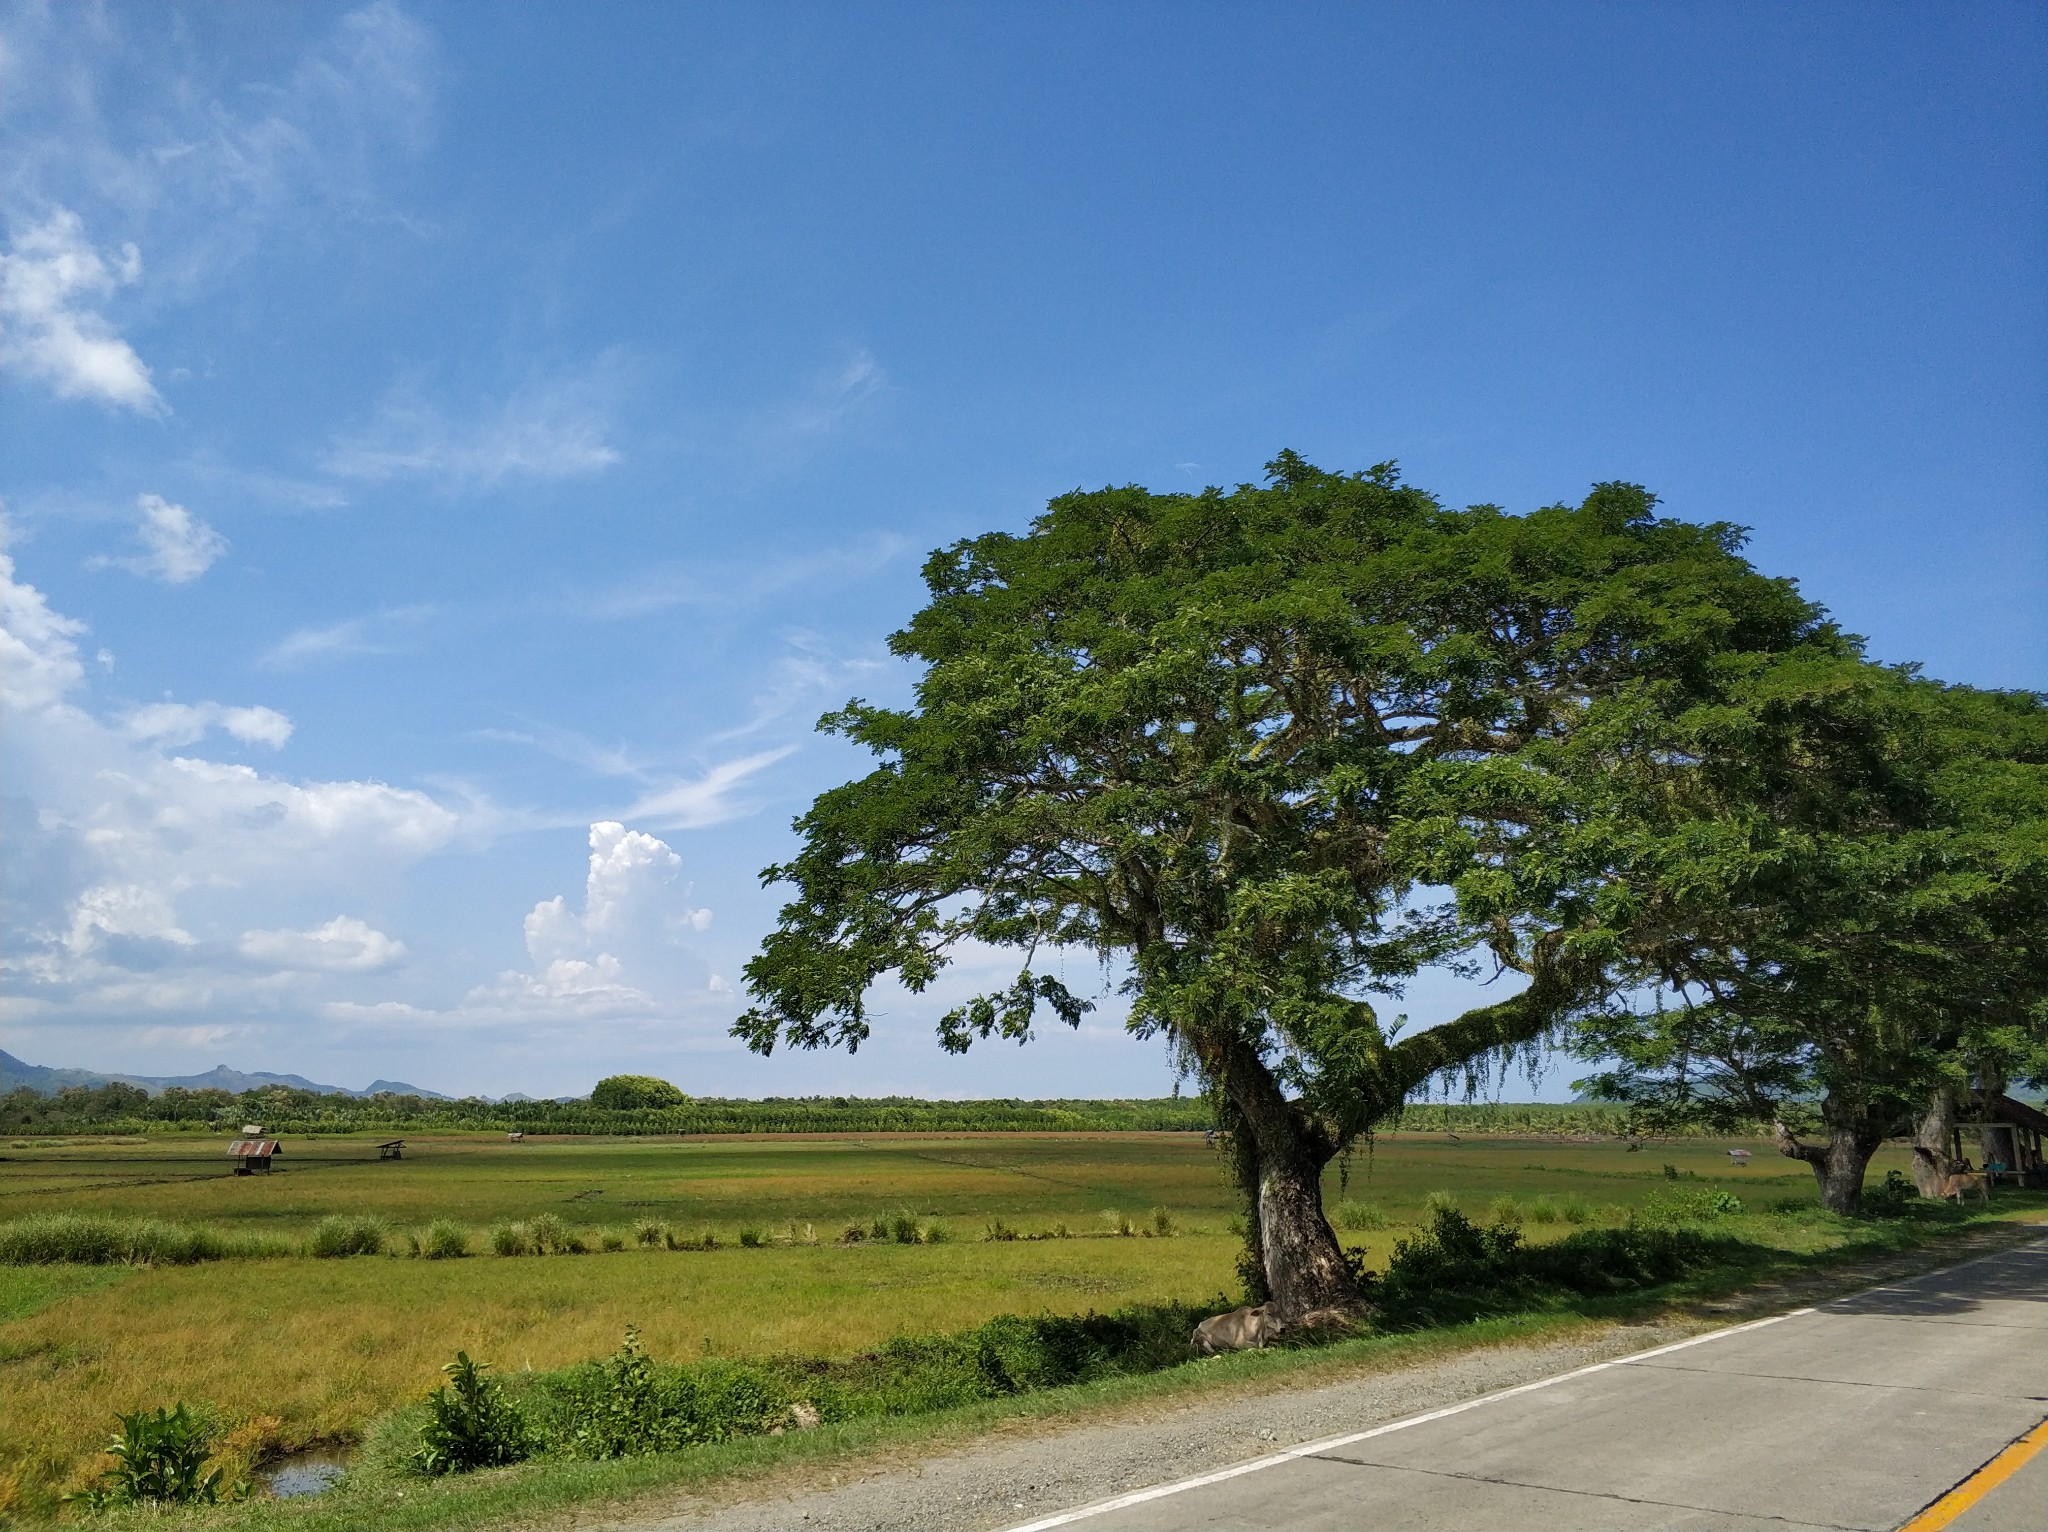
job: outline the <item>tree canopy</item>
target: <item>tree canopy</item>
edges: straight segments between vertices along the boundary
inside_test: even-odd
[[[924,571],[931,598],[890,645],[923,666],[911,708],[852,703],[823,722],[881,758],[872,773],[822,794],[799,821],[799,854],[763,875],[794,890],[746,977],[754,1004],[733,1027],[753,1048],[858,1046],[869,1036],[867,993],[887,975],[923,991],[961,950],[1015,949],[1017,978],[944,1014],[940,1044],[1027,1039],[1042,1010],[1073,1026],[1090,1007],[1045,959],[1081,947],[1118,967],[1134,1032],[1163,1035],[1209,1091],[1238,1143],[1261,1274],[1283,1310],[1349,1301],[1353,1282],[1319,1206],[1321,1167],[1433,1077],[1535,1042],[1606,1001],[1638,912],[1613,877],[1612,852],[1628,838],[1607,772],[1652,779],[1691,769],[1663,722],[1786,660],[1854,657],[1854,646],[1787,582],[1762,577],[1739,556],[1739,529],[1661,518],[1641,487],[1604,483],[1580,503],[1513,517],[1490,505],[1456,510],[1400,480],[1391,464],[1339,476],[1282,453],[1264,485],[1166,496],[1131,487],[1062,496],[1024,534],[990,533],[933,554]],[[1520,991],[1432,1029],[1401,1038],[1374,1004],[1435,963],[1518,975]]]

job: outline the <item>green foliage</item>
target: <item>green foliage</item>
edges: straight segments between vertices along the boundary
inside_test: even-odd
[[[388,1227],[381,1218],[363,1215],[331,1215],[319,1220],[308,1243],[307,1253],[313,1257],[330,1258],[382,1254],[388,1235]]]
[[[490,1364],[471,1360],[466,1352],[458,1351],[455,1360],[442,1368],[449,1381],[428,1397],[429,1419],[423,1427],[414,1462],[424,1472],[437,1475],[504,1465],[524,1460],[533,1450],[532,1434],[522,1413],[507,1400],[499,1383],[486,1375]]]
[[[0,1222],[0,1265],[79,1264],[189,1264],[230,1258],[282,1254],[289,1248],[281,1241],[223,1234],[210,1229],[167,1223],[156,1219],[81,1213],[42,1213]]]
[[[1365,1296],[1376,1307],[1375,1325],[1395,1331],[1466,1322],[1481,1316],[1543,1306],[1567,1295],[1596,1296],[1635,1290],[1674,1279],[1735,1255],[1732,1243],[1711,1241],[1691,1229],[1666,1229],[1637,1225],[1618,1230],[1585,1231],[1552,1244],[1524,1245],[1520,1230],[1508,1224],[1477,1227],[1453,1208],[1437,1210],[1431,1228],[1397,1242],[1395,1255],[1384,1273],[1360,1273]]]
[[[1335,1221],[1338,1227],[1350,1231],[1360,1231],[1382,1229],[1388,1226],[1389,1218],[1385,1210],[1376,1204],[1345,1200],[1337,1205]]]
[[[1903,1216],[1919,1195],[1912,1180],[1897,1170],[1888,1170],[1882,1184],[1875,1188],[1866,1189],[1863,1195],[1861,1209],[1868,1217],[1893,1218]]]
[[[738,1239],[740,1246],[747,1248],[758,1248],[764,1245],[766,1241],[763,1231],[757,1227],[743,1227],[739,1232]]]
[[[613,1358],[545,1376],[533,1391],[539,1432],[552,1448],[579,1456],[600,1458],[674,1449],[785,1428],[806,1418],[812,1423],[921,1412],[1111,1376],[1157,1371],[1189,1360],[1188,1338],[1195,1324],[1223,1305],[1148,1304],[1107,1315],[1000,1317],[963,1333],[895,1339],[877,1351],[842,1359],[778,1358],[754,1363],[710,1359],[666,1366],[649,1359],[633,1330]]]
[[[1656,1190],[1646,1197],[1636,1212],[1636,1216],[1645,1222],[1668,1224],[1709,1221],[1724,1216],[1743,1213],[1744,1205],[1738,1196],[1728,1190],[1709,1187],[1681,1187]]]
[[[468,1232],[461,1225],[451,1220],[443,1219],[429,1223],[422,1240],[421,1255],[428,1259],[444,1259],[459,1258],[468,1255]]]
[[[659,1110],[683,1106],[690,1100],[676,1086],[655,1077],[636,1075],[615,1075],[599,1081],[590,1095],[590,1106],[603,1111],[634,1111]]]
[[[117,1415],[121,1428],[104,1449],[116,1462],[82,1498],[93,1508],[164,1503],[218,1503],[223,1469],[202,1472],[211,1447],[209,1429],[180,1402],[174,1408]]]

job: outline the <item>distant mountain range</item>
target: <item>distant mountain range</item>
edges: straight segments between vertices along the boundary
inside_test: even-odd
[[[237,1071],[222,1065],[202,1074],[173,1077],[155,1077],[31,1065],[0,1049],[0,1095],[25,1086],[47,1096],[71,1086],[93,1087],[118,1081],[140,1087],[154,1095],[174,1086],[189,1089],[219,1089],[236,1094],[274,1085],[320,1094],[364,1098],[384,1093],[416,1096],[433,1100],[451,1100],[455,1098],[400,1081],[377,1079],[361,1090],[314,1082],[298,1075]]]

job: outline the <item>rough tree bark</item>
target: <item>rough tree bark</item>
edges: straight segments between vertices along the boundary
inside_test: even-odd
[[[1815,1174],[1822,1205],[1838,1214],[1853,1215],[1859,1210],[1865,1174],[1869,1162],[1883,1141],[1882,1127],[1873,1126],[1862,1113],[1831,1095],[1823,1099],[1822,1115],[1827,1134],[1825,1144],[1806,1144],[1781,1120],[1773,1122],[1774,1139],[1781,1154],[1806,1162]]]
[[[1223,1087],[1251,1141],[1256,1178],[1256,1233],[1269,1301],[1283,1322],[1315,1309],[1354,1307],[1361,1301],[1357,1284],[1321,1205],[1321,1175],[1338,1148],[1296,1103],[1287,1100],[1270,1072],[1249,1048],[1240,1046],[1218,1061]]]
[[[1949,1153],[1956,1119],[1956,1102],[1952,1088],[1943,1083],[1935,1087],[1916,1128],[1911,1171],[1916,1188],[1922,1197],[1931,1198],[1941,1195],[1941,1182],[1958,1168]]]

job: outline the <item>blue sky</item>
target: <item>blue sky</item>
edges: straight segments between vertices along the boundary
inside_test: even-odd
[[[951,1060],[930,1039],[943,997],[896,997],[861,1055],[754,1059],[726,1038],[741,968],[775,911],[757,871],[789,850],[789,819],[861,762],[809,726],[845,697],[906,695],[882,641],[918,604],[923,554],[955,537],[1021,524],[1054,493],[1118,482],[1177,489],[1250,481],[1283,445],[1340,470],[1388,460],[1447,500],[1535,508],[1614,477],[1646,482],[1674,515],[1745,523],[1760,567],[1795,577],[1882,657],[1983,686],[2048,686],[2048,13],[2033,5],[1332,6],[154,6],[3,6],[5,271],[0,283],[0,493],[6,504],[4,1046],[37,1062],[174,1073],[223,1061],[357,1084],[381,1074],[447,1090],[570,1092],[617,1068],[658,1072],[699,1093],[1153,1094],[1170,1082],[1162,1054],[1100,1023]],[[1410,995],[1416,1025],[1448,1016],[1470,996],[1446,979]]]

